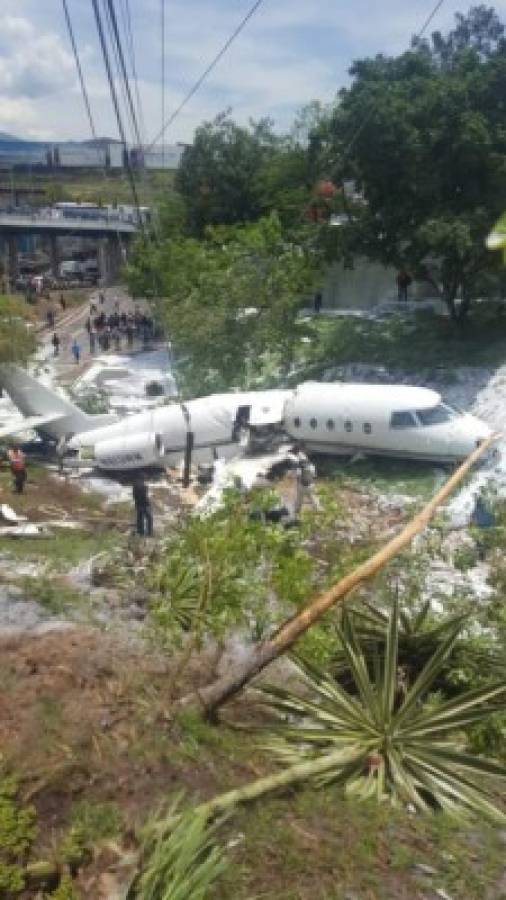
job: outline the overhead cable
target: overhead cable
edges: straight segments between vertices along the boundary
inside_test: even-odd
[[[123,50],[114,4],[114,0],[106,0],[110,23],[111,23],[113,36],[113,43],[116,48],[119,67],[119,73],[123,83],[125,92],[127,105],[130,115],[137,144],[140,147],[142,143],[135,107],[132,96]]]
[[[161,14],[160,18],[161,36],[161,114],[162,136],[161,144],[162,162],[162,168],[164,168],[165,158],[165,147],[163,137],[165,118],[165,0],[160,0],[160,8]]]
[[[130,60],[132,78],[134,83],[134,87],[137,106],[137,110],[140,126],[141,135],[145,135],[145,125],[138,80],[135,43],[134,38],[132,24],[132,19],[130,5],[130,0],[124,0],[120,7],[122,11],[125,32],[127,36],[127,43]]]
[[[144,236],[145,234],[144,224],[140,212],[140,205],[135,180],[130,162],[127,141],[123,123],[112,71],[102,20],[98,3],[98,0],[92,0],[92,2],[103,59],[109,84],[109,88],[118,126],[119,133],[123,147],[127,172],[134,202],[137,212],[140,227]]]
[[[206,69],[185,96],[179,105],[164,123],[160,131],[151,142],[146,150],[150,151],[156,143],[157,144],[182,110],[197,91],[237,37],[254,14],[261,5],[264,0],[257,0],[244,17]]]
[[[374,106],[371,106],[370,110],[364,117],[362,121],[357,128],[343,151],[343,158],[345,158],[350,152],[353,146],[367,124],[369,122],[374,110]],[[437,0],[437,1],[418,33],[414,37],[415,40],[419,40],[423,36],[429,25],[443,4],[445,0]]]
[[[67,0],[62,0],[65,19],[75,61],[80,83],[81,91],[92,135],[95,141],[97,138],[89,98],[86,87],[77,46],[75,39],[74,32],[67,4]]]

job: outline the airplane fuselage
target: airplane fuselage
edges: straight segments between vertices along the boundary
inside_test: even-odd
[[[227,459],[236,454],[244,425],[253,431],[274,428],[303,447],[310,454],[350,455],[359,452],[368,454],[433,461],[450,462],[464,458],[482,440],[490,434],[490,429],[474,416],[457,412],[442,402],[439,393],[423,388],[388,385],[307,383],[293,390],[262,391],[215,395],[168,406],[128,417],[116,423],[75,435],[68,443],[69,447],[100,468],[117,470],[148,466],[172,465],[180,461],[187,445],[189,432],[192,436],[192,459],[196,462],[208,462],[217,456]]]

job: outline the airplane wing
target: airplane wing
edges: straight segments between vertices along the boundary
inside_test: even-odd
[[[43,415],[26,417],[8,425],[0,426],[0,439],[7,436],[16,434],[25,431],[35,429],[45,424],[49,424],[65,417],[65,413],[60,412],[58,413],[50,413]]]

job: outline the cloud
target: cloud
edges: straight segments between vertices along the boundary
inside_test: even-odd
[[[25,18],[5,15],[0,18],[0,93],[4,96],[27,98],[42,98],[60,90],[75,79],[74,63],[72,57],[63,46],[60,38],[55,32],[41,32]]]
[[[288,127],[297,109],[312,99],[329,100],[348,79],[348,70],[353,60],[378,53],[397,54],[408,47],[413,34],[420,30],[436,0],[385,0],[381,5],[365,0],[337,4],[334,0],[265,0],[166,135],[169,142],[191,140],[195,127],[231,105],[234,117],[243,124],[250,118],[273,117],[280,128]],[[0,130],[18,130],[22,136],[38,132],[61,138],[86,138],[89,130],[60,4],[29,0],[0,0]],[[169,116],[219,50],[250,7],[253,0],[166,0],[166,112]],[[130,3],[141,94],[148,141],[159,131],[161,121],[160,0],[134,0]],[[98,134],[118,135],[90,3],[68,0]],[[467,9],[460,0],[446,0],[427,32],[452,26],[455,11]],[[495,0],[495,9],[506,19],[506,0]]]

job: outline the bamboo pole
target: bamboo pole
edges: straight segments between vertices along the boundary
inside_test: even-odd
[[[333,606],[339,601],[343,601],[355,588],[374,576],[421,532],[429,523],[440,505],[444,502],[487,449],[497,440],[499,434],[492,434],[477,446],[420,512],[393,538],[370,558],[313,600],[303,609],[288,620],[272,635],[253,649],[250,657],[212,684],[180,700],[181,705],[195,705],[196,700],[207,716],[211,716],[225,703],[238,692],[275,659],[289,650],[298,639]]]

